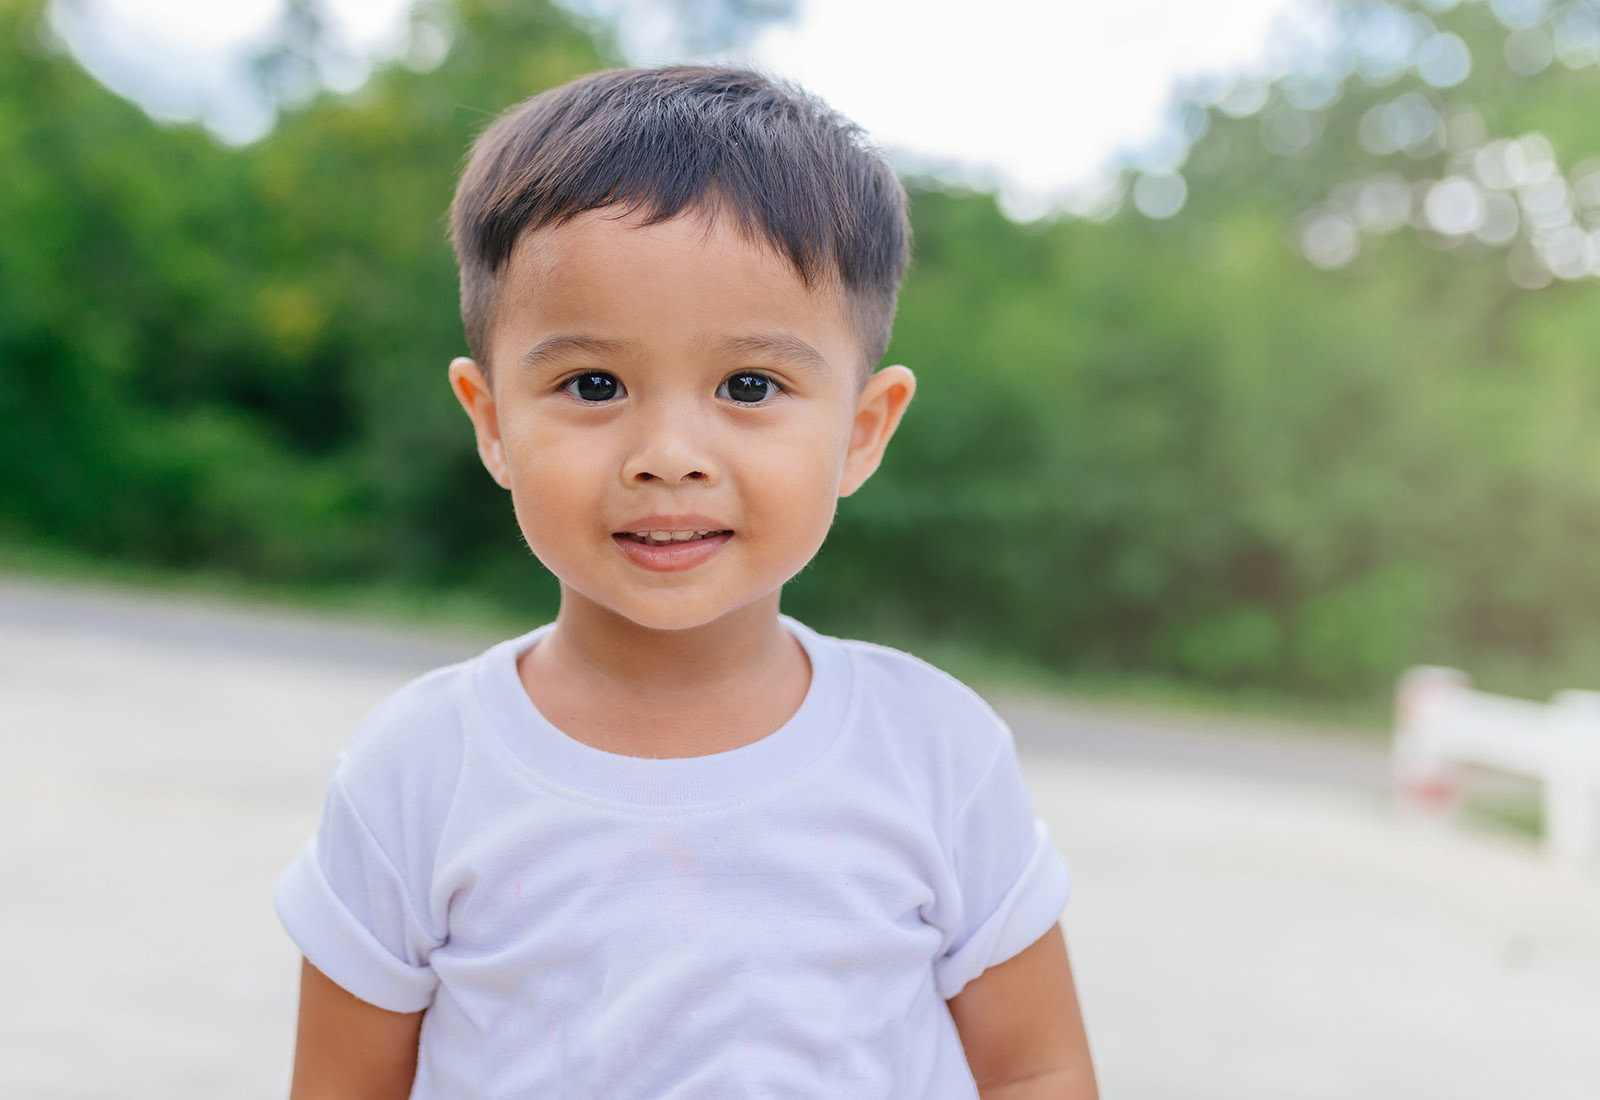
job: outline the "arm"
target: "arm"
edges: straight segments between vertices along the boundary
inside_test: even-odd
[[[410,1094],[415,1074],[422,1012],[398,1013],[376,1007],[352,995],[302,959],[300,1005],[290,1100],[403,1100]]]
[[[982,1100],[1098,1100],[1098,1091],[1064,938],[1058,925],[1018,955],[983,972],[948,1002]]]

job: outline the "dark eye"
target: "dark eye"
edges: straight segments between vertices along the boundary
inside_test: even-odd
[[[589,372],[575,376],[562,387],[585,402],[602,402],[609,401],[626,393],[621,384],[614,376],[601,372]]]
[[[717,396],[741,403],[754,404],[761,403],[782,390],[775,381],[763,375],[751,373],[740,373],[732,376],[723,382],[719,387]]]

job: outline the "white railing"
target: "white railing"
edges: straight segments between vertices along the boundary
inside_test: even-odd
[[[1531,778],[1542,785],[1544,844],[1551,854],[1565,861],[1585,861],[1596,855],[1600,813],[1600,692],[1562,691],[1545,704],[1475,691],[1465,673],[1445,668],[1417,666],[1402,676],[1397,693],[1393,759],[1398,792],[1411,803],[1441,808],[1454,802],[1460,787],[1459,765],[1473,765]]]

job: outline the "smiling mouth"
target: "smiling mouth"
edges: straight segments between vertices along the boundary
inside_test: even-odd
[[[731,534],[730,530],[647,531],[643,532],[617,532],[620,536],[645,545],[666,545],[677,543],[698,541],[718,535]]]

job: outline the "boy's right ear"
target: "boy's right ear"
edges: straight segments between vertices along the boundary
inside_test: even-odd
[[[452,391],[473,422],[480,459],[492,478],[503,488],[510,488],[509,466],[506,460],[493,394],[482,368],[471,358],[459,357],[450,362],[448,374]]]

